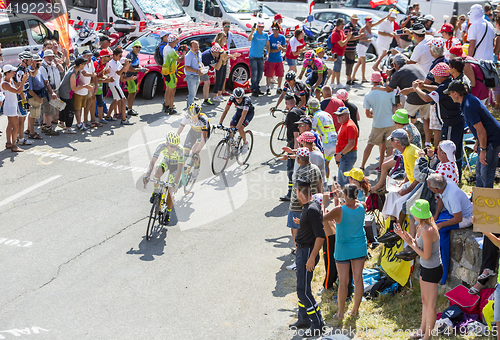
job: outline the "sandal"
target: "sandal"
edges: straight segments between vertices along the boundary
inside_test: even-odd
[[[336,320],[343,320],[344,316],[345,315],[340,315],[337,313],[336,312],[333,316],[333,319]]]
[[[424,336],[420,334],[418,330],[417,332],[415,332],[412,336],[411,334],[410,339],[420,339]]]
[[[12,152],[24,152],[24,150],[20,148],[16,145],[13,145],[11,149]]]
[[[497,275],[490,269],[486,268],[481,275],[479,275],[477,279],[478,281],[481,280],[486,279],[492,276],[493,276]],[[486,273],[486,274],[484,273],[485,271]]]
[[[35,132],[34,134],[28,134],[29,138],[37,140],[42,139],[43,139],[39,134]]]
[[[12,143],[8,142],[7,142],[5,146],[6,149],[11,149],[12,147]]]
[[[468,290],[469,294],[475,295],[479,294],[479,293],[483,288],[484,287],[481,283],[477,282],[475,282],[477,283]],[[474,286],[479,285],[480,287],[480,289],[479,289]]]

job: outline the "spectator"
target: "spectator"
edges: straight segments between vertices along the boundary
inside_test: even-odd
[[[349,171],[350,172],[343,174],[349,178],[349,183],[354,184],[358,187],[359,191],[357,198],[357,200],[361,202],[365,202],[369,194],[371,189],[368,178],[365,177],[362,169],[357,168],[353,168]]]
[[[430,339],[434,330],[436,318],[436,303],[438,292],[438,284],[443,274],[443,268],[439,248],[440,239],[438,229],[430,211],[428,202],[419,198],[410,209],[411,213],[415,218],[418,223],[418,233],[415,237],[402,230],[400,224],[395,228],[396,232],[420,257],[420,287],[422,299],[422,320],[420,329],[411,337],[415,339],[419,338]]]
[[[365,75],[366,67],[366,53],[371,42],[373,38],[373,34],[371,29],[373,25],[373,21],[371,17],[364,17],[365,25],[361,28],[360,32],[361,36],[357,45],[356,46],[356,50],[358,57],[358,62],[357,62],[352,75],[352,79],[356,79],[355,77],[358,69],[361,65],[362,79],[362,83],[368,82]]]
[[[28,81],[29,86],[27,96],[28,103],[30,106],[30,112],[28,120],[28,137],[32,139],[44,139],[38,135],[35,131],[35,119],[40,119],[41,115],[43,100],[45,96],[45,87],[42,75],[39,71],[40,66],[42,59],[39,55],[33,55],[33,64],[28,71],[37,71],[35,76],[30,73]],[[51,129],[51,133],[45,133],[51,135],[57,135],[59,134]]]
[[[57,41],[53,39],[52,44],[52,50],[54,54],[54,61],[60,73],[60,77],[63,77],[67,69],[69,64],[70,64],[69,55],[68,53],[62,53],[59,49],[59,45]]]
[[[455,34],[454,34],[460,41],[464,41],[463,40],[464,29],[462,27],[467,24],[466,21],[466,16],[463,14],[462,14],[458,17],[458,21],[455,28]]]
[[[99,38],[101,51],[102,50],[106,50],[111,47],[110,46],[111,39],[106,35],[101,35]],[[163,37],[167,36],[165,31],[162,32],[160,32],[160,39],[163,40],[162,37],[162,33],[164,33]],[[166,40],[165,41],[166,43]]]
[[[426,34],[431,36],[432,38],[435,34],[436,36],[436,31],[432,26],[434,22],[434,18],[432,15],[428,14],[423,17],[424,21],[424,25],[426,32]]]
[[[495,37],[495,31],[493,25],[488,21],[484,19],[484,14],[482,6],[479,4],[474,4],[470,10],[469,21],[471,24],[468,30],[468,38],[469,42],[468,55],[469,56],[478,60],[494,60],[493,49],[493,41]]]
[[[377,47],[376,45],[378,55],[381,55],[383,50],[389,50],[392,42],[395,36],[394,29],[394,22],[397,17],[397,11],[391,10],[388,15],[383,19],[385,19],[380,25],[378,30]]]
[[[109,83],[114,81],[114,79],[105,75],[111,71],[107,67],[112,55],[107,49],[104,49],[99,52],[99,59],[94,62],[94,66],[97,77],[97,81],[96,102],[98,118],[100,124],[106,124],[110,121],[116,121],[116,119],[111,116],[104,117],[104,106],[105,104],[103,98],[103,83]]]
[[[358,311],[363,295],[363,278],[362,273],[367,253],[367,243],[366,234],[364,229],[365,209],[365,203],[357,201],[359,189],[355,184],[346,184],[343,190],[343,194],[345,201],[345,205],[337,206],[324,216],[323,221],[335,221],[336,225],[335,244],[335,252],[334,256],[336,264],[339,279],[338,298],[338,312],[334,315],[334,319],[343,320],[345,309],[345,302],[348,294],[349,276],[349,270],[352,268],[355,290],[355,294],[354,303],[350,314],[355,317],[358,315]]]
[[[338,18],[336,22],[336,26],[333,31],[330,38],[333,45],[331,52],[336,60],[334,63],[333,70],[334,71],[332,85],[336,82],[336,89],[343,89],[347,87],[340,83],[340,72],[341,70],[343,57],[345,52],[347,43],[351,38],[353,32],[349,31],[346,35],[343,30],[345,25],[343,18]]]
[[[282,35],[285,35],[285,31],[280,27],[282,26],[284,17],[280,14],[278,13],[274,15],[274,18],[273,23],[277,23],[278,24],[280,28],[278,33]],[[270,34],[274,33],[272,31],[268,33]]]
[[[417,64],[421,67],[426,75],[429,71],[431,66],[434,59],[431,54],[428,44],[433,40],[432,36],[426,35],[425,29],[423,25],[419,23],[413,25],[412,29],[410,30],[417,45],[415,47],[412,54],[410,60],[406,63],[411,64]]]
[[[126,74],[126,78],[131,78],[127,82],[127,86],[128,96],[127,100],[128,108],[127,115],[132,116],[136,116],[139,114],[133,108],[135,97],[138,91],[138,82],[137,77],[139,72],[147,73],[147,69],[140,67],[138,54],[139,54],[142,48],[142,43],[137,39],[132,45],[132,51],[127,54],[126,58],[131,60],[130,66]]]
[[[296,122],[297,125],[299,129],[299,134],[301,134],[308,131],[312,132],[315,136],[315,143],[318,149],[323,153],[324,153],[324,147],[320,136],[317,132],[312,129],[312,121],[310,117],[308,116],[302,116],[298,122]]]
[[[66,104],[65,108],[61,111],[60,116],[60,120],[65,121],[65,128],[62,133],[72,134],[77,133],[72,128],[73,121],[75,110],[73,100],[70,95],[71,91],[75,92],[83,88],[92,89],[90,84],[81,85],[77,85],[78,73],[84,69],[86,61],[83,57],[78,57],[75,61],[74,66],[69,69],[66,73],[61,83],[59,94],[62,101]],[[121,54],[121,49],[115,49],[115,53]]]
[[[338,109],[335,113],[338,117],[338,121],[341,125],[337,138],[335,159],[338,164],[338,182],[341,187],[343,187],[348,183],[348,179],[343,173],[350,171],[357,159],[357,146],[359,134],[354,122],[349,118],[349,111],[347,107],[343,106]]]
[[[186,82],[188,86],[187,106],[188,110],[192,103],[194,103],[194,99],[198,90],[200,82],[200,78],[203,74],[201,69],[202,65],[202,55],[199,49],[199,42],[193,39],[190,43],[190,51],[186,54],[184,62],[185,64]]]
[[[23,90],[18,96],[18,102],[19,110],[20,114],[18,118],[19,120],[17,136],[19,140],[19,145],[29,145],[33,144],[33,141],[26,138],[24,138],[24,124],[28,113],[27,109],[27,94],[29,86],[27,82],[24,82]],[[14,79],[16,86],[20,83],[25,73],[31,72],[27,69],[33,64],[33,55],[30,51],[27,51],[20,53],[19,58],[21,61],[16,72],[16,76]]]
[[[450,54],[450,61],[451,73],[454,79],[460,79],[465,76],[464,82],[471,88],[471,94],[478,98],[482,103],[486,105],[489,94],[489,90],[484,83],[484,75],[480,66],[476,64],[477,61],[473,58],[464,54],[460,46],[455,46],[451,50],[459,55],[456,55],[454,53]],[[458,58],[454,57],[458,56]]]
[[[346,48],[344,53],[346,65],[346,69],[347,85],[354,85],[355,79],[351,77],[354,63],[355,63],[356,53],[357,46],[360,38],[361,38],[360,31],[358,27],[358,23],[359,19],[356,13],[355,13],[350,16],[350,21],[345,25],[344,30],[345,34],[351,33],[351,36],[347,43]]]
[[[442,54],[448,56],[449,56],[449,49],[454,46],[458,45],[462,45],[461,44],[460,40],[456,37],[454,35],[454,28],[452,24],[450,23],[445,23],[437,33],[441,33],[443,39],[445,40],[444,45],[446,53]]]
[[[354,123],[358,129],[358,133],[360,130],[358,122],[360,119],[360,117],[358,109],[356,105],[349,101],[348,94],[349,93],[345,90],[341,89],[336,92],[336,97],[343,102],[342,106],[346,106],[349,110],[349,114],[350,118]]]
[[[90,85],[93,87],[84,87],[77,91],[73,95],[73,99],[75,110],[75,115],[77,123],[76,128],[81,131],[87,130],[90,126],[88,120],[88,116],[84,117],[84,122],[82,122],[82,111],[86,111],[88,114],[88,106],[86,105],[92,104],[92,110],[94,113],[95,103],[92,99],[94,90],[92,79],[95,80],[95,69],[91,59],[92,53],[88,50],[82,51],[82,58],[86,60],[84,67],[79,76],[77,85]],[[87,100],[90,93],[90,101]]]
[[[394,92],[384,92],[372,90],[364,96],[363,106],[365,110],[366,117],[372,119],[372,129],[368,139],[367,145],[365,148],[361,165],[361,169],[364,170],[367,161],[375,144],[379,146],[379,159],[378,170],[382,169],[382,164],[384,160],[386,151],[388,156],[392,155],[392,144],[388,138],[394,129],[394,123],[392,119],[393,105],[396,105]],[[383,80],[382,75],[375,71],[372,75],[372,82],[375,87],[382,86]]]
[[[323,188],[326,188],[326,182],[325,159],[323,154],[318,148],[315,143],[316,136],[313,131],[306,131],[301,133],[297,139],[300,145],[308,149],[310,153],[310,162],[318,167],[321,173],[322,177]],[[294,166],[295,167],[294,171],[298,166],[297,162]]]
[[[492,8],[493,7],[489,4],[485,4],[484,7],[484,19],[489,22],[491,22],[493,17]]]
[[[110,71],[109,76],[113,78],[114,82],[109,83],[109,87],[112,93],[113,101],[110,107],[110,111],[113,111],[113,108],[115,108],[121,117],[121,125],[132,125],[126,116],[126,99],[124,95],[123,91],[120,85],[121,78],[124,73],[129,69],[130,61],[126,60],[123,66],[120,61],[123,55],[123,51],[120,47],[113,50],[113,55],[112,60],[108,63]],[[77,109],[76,103],[74,109]],[[168,91],[168,85],[167,87],[167,93]]]
[[[11,149],[12,152],[22,152],[25,151],[16,145],[17,139],[19,120],[19,111],[17,95],[23,92],[24,86],[30,76],[25,72],[16,86],[13,79],[16,75],[17,70],[18,69],[7,63],[3,68],[3,75],[1,87],[5,95],[3,110],[8,119],[8,123],[6,131],[6,149]]]
[[[270,96],[270,87],[272,78],[275,76],[278,78],[278,87],[275,94],[281,94],[282,89],[282,85],[284,74],[283,58],[281,52],[286,51],[286,39],[284,35],[280,34],[281,28],[278,22],[275,21],[271,27],[272,33],[269,37],[270,50],[269,57],[264,66],[264,74],[266,77],[266,94]]]
[[[264,59],[268,60],[270,51],[269,36],[263,32],[264,28],[264,23],[260,21],[257,25],[257,31],[255,34],[255,27],[252,27],[250,34],[248,37],[248,41],[251,41],[251,45],[249,53],[251,74],[251,85],[252,95],[255,97],[265,93],[261,91],[259,86],[264,70]],[[263,56],[264,52],[265,53],[265,59]],[[264,51],[266,48],[267,52]]]
[[[493,91],[495,102],[494,109],[497,113],[500,109],[500,83]],[[495,35],[494,46],[494,55],[498,56],[500,53],[500,34]],[[495,24],[497,31],[500,31],[500,16],[495,17]]]
[[[230,63],[229,59],[233,59],[233,60],[241,55],[240,53],[234,53],[230,56],[227,50],[224,50],[223,46],[227,46],[227,38],[224,32],[219,32],[216,36],[213,43],[219,44],[221,48],[220,58],[222,63],[220,68],[215,72],[216,78],[213,91],[214,95],[213,100],[219,102],[224,100],[222,94],[223,85],[225,81],[226,77],[227,64],[231,64]]]
[[[299,146],[297,139],[299,135],[299,128],[297,124],[301,118],[304,112],[296,106],[296,104],[294,96],[286,94],[285,98],[285,102],[286,108],[289,111],[285,119],[285,123],[287,130],[287,146],[291,149],[297,150]],[[290,201],[291,194],[293,185],[293,174],[295,159],[291,157],[287,152],[283,156],[282,160],[287,160],[288,191],[286,195],[280,197],[280,201]]]
[[[218,43],[214,43],[211,48],[205,50],[202,54],[202,59],[203,65],[207,66],[216,71],[216,72],[222,68],[222,64],[223,60],[221,57],[222,49]],[[207,97],[208,97],[209,86],[210,82],[207,74],[205,79],[204,75],[201,79],[208,83],[207,92]],[[213,105],[213,103],[207,98],[205,98],[203,104],[206,105]],[[205,97],[205,84],[203,91]],[[215,96],[213,100],[215,101]],[[218,97],[218,101],[220,101],[219,99]]]
[[[320,109],[320,105],[319,101],[315,98],[311,98],[308,103],[309,112],[312,116],[313,128],[320,134],[324,149],[324,156],[326,163],[326,182],[328,183],[330,172],[330,162],[333,158],[337,149],[335,149],[336,145],[337,135],[331,115]]]
[[[43,61],[39,70],[45,85],[47,95],[43,99],[43,112],[44,124],[41,129],[42,133],[49,135],[54,135],[55,129],[51,126],[54,119],[61,121],[60,127],[64,129],[65,125],[59,117],[59,112],[55,107],[50,104],[50,100],[54,100],[58,98],[58,94],[61,82],[60,73],[54,61],[55,57],[53,51],[46,50],[44,53]],[[57,118],[53,117],[57,114]]]
[[[400,39],[399,40],[399,47],[403,49],[405,49],[412,45],[412,36],[409,31],[417,21],[418,17],[416,16],[414,11],[410,11],[410,14],[404,19],[400,22],[400,26],[404,32],[403,34],[399,35]]]
[[[321,109],[329,114],[332,118],[335,127],[335,131],[339,131],[341,125],[338,121],[338,117],[334,114],[340,107],[345,106],[342,100],[332,96],[332,91],[330,86],[326,85],[322,88],[322,93],[324,100],[320,104]]]
[[[42,52],[41,50],[38,54],[42,59],[46,50],[51,49],[52,51],[53,45],[53,41],[48,39],[43,42]]]
[[[322,59],[316,57],[316,53],[312,50],[308,50],[304,55],[304,62],[300,73],[298,78],[301,79],[305,72],[309,70],[307,78],[305,82],[312,90],[315,89],[316,98],[320,98],[320,93],[321,89],[325,83],[327,78],[328,70],[322,60]]]
[[[300,54],[305,51],[307,47],[304,41],[304,35],[305,35],[303,30],[299,28],[294,31],[294,37],[291,38],[287,45],[285,56],[287,63],[289,67],[289,71],[294,71],[296,74],[297,70],[296,66],[297,64],[297,60]]]
[[[167,39],[168,44],[164,47],[163,52],[163,57],[164,63],[162,67],[162,72],[166,87],[165,96],[165,103],[166,113],[170,115],[177,114],[177,112],[174,107],[174,101],[177,83],[177,67],[179,62],[182,62],[188,49],[179,49],[181,53],[180,57],[174,47],[178,44],[179,40],[178,36],[174,34],[170,34]],[[122,123],[124,118],[122,117]]]
[[[229,20],[225,19],[222,23],[223,27],[223,31],[226,35],[227,39],[226,42],[226,46],[222,46],[222,48],[230,54],[231,45],[232,46],[234,46],[233,37],[233,35],[231,31],[230,33],[230,28],[231,28]],[[226,86],[226,82],[230,75],[231,71],[231,66],[229,61],[226,65],[226,77],[223,84],[222,93],[223,96],[230,96],[231,94],[227,92],[225,86]]]

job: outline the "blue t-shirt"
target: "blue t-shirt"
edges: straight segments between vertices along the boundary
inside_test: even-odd
[[[281,34],[280,33],[278,37],[274,37],[274,35],[270,35],[269,38],[270,48],[273,49],[277,49],[278,47],[278,41],[282,46],[286,46],[286,38]],[[268,61],[274,63],[282,62],[283,60],[282,55],[280,50],[279,52],[275,52],[269,53],[269,57]]]
[[[42,77],[41,72],[37,72],[37,74],[35,77],[29,76],[28,81],[29,90],[34,91],[38,96],[42,95],[45,88],[44,82]],[[28,98],[32,98],[28,91],[27,96]]]
[[[269,38],[268,34],[265,33],[259,34],[256,30],[253,35],[253,37],[251,41],[251,46],[249,52],[249,57],[258,58],[263,58],[263,52],[267,42]]]
[[[197,51],[199,52],[196,55],[191,49],[191,51],[187,53],[184,59],[185,66],[188,66],[196,70],[200,70],[200,64],[202,61],[202,56],[201,52]],[[195,72],[191,72],[186,69],[185,70],[186,75],[197,75],[197,73]]]
[[[470,94],[466,94],[463,99],[461,106],[461,110],[464,115],[465,121],[476,139],[478,140],[477,130],[473,126],[481,121],[487,133],[487,145],[491,144],[495,148],[500,146],[500,129],[500,124],[491,114],[484,104],[476,97]]]
[[[206,66],[210,66],[210,68],[213,68],[214,65],[218,63],[219,59],[214,57],[211,52],[211,49],[208,49],[201,54],[202,58],[202,63]]]
[[[395,96],[393,92],[388,92],[376,90],[372,90],[364,96],[363,108],[368,110],[372,109],[373,117],[372,128],[385,128],[389,127],[394,126],[394,122],[392,118],[393,112],[393,105],[395,105]]]

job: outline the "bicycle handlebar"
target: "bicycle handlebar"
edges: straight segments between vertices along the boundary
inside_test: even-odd
[[[221,125],[219,126],[213,125],[212,130],[213,132],[215,129],[219,129],[227,132],[234,132],[238,131],[237,128],[233,127],[235,128],[228,127],[230,128],[225,127]]]
[[[274,113],[277,112],[281,112],[285,114],[286,114],[290,111],[286,109],[280,109],[273,107],[270,109],[270,113],[275,119],[276,117]]]

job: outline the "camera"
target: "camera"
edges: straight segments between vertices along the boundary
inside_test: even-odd
[[[337,58],[337,53],[334,53],[333,56],[333,58]]]

